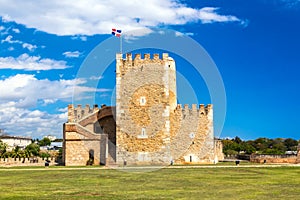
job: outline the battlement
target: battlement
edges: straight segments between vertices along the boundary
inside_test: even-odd
[[[166,61],[173,60],[173,59],[169,57],[168,53],[163,53],[161,58],[160,59],[160,54],[156,53],[153,54],[151,59],[151,55],[152,54],[148,53],[143,54],[143,59],[140,53],[136,54],[135,53],[133,58],[132,53],[127,53],[125,59],[123,59],[123,55],[121,54],[117,54],[117,60],[121,60],[127,62],[133,61],[138,61],[142,60],[149,61],[149,60],[156,61],[160,60],[161,61]]]
[[[77,105],[75,108],[73,104],[69,104],[68,107],[68,122],[76,122],[82,119],[90,114],[91,114],[98,111],[99,109],[97,104],[93,105],[92,109],[88,104],[83,108],[81,104]]]
[[[143,65],[148,64],[168,65],[170,69],[174,70],[175,72],[175,62],[171,56],[170,58],[168,53],[162,53],[162,55],[155,53],[152,55],[148,53],[142,55],[140,54],[136,54],[132,55],[132,53],[127,53],[125,58],[123,58],[123,54],[118,53],[120,54],[116,54],[117,68],[116,70],[117,74],[121,72],[123,73],[127,71],[127,69],[130,69],[139,67]]]
[[[213,105],[211,104],[206,105],[206,106],[203,104],[199,104],[197,108],[197,104],[192,104],[191,107],[187,104],[184,104],[183,108],[181,104],[178,104],[175,110],[176,111],[182,112],[182,114],[187,115],[193,115],[197,114],[198,116],[205,115],[205,116],[208,115],[213,112]]]

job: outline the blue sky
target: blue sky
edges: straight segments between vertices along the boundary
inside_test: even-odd
[[[78,77],[78,72],[84,60],[99,43],[110,39],[115,42],[110,32],[113,27],[121,28],[125,32],[141,29],[146,30],[144,36],[154,28],[170,29],[180,32],[198,42],[207,52],[216,64],[224,82],[227,100],[227,113],[221,137],[233,137],[237,135],[244,139],[254,139],[258,137],[278,137],[299,139],[300,129],[298,125],[300,109],[299,99],[300,71],[300,57],[299,53],[300,41],[300,0],[234,0],[226,1],[216,0],[188,1],[152,0],[147,2],[147,7],[141,0],[134,3],[130,1],[105,1],[89,0],[75,3],[67,0],[60,1],[56,0],[45,2],[10,0],[1,0],[0,6],[0,128],[10,134],[28,136],[35,138],[50,134],[62,137],[62,125],[67,119],[67,105],[73,102],[74,86],[80,98],[75,101],[83,104],[95,101],[99,104],[111,104],[115,81],[113,63],[101,74],[83,78]],[[201,77],[195,76],[191,66],[183,59],[171,54],[176,60],[178,71],[189,81],[197,95],[198,101],[194,102],[192,98],[188,99],[183,87],[178,84],[178,93],[181,99],[180,103],[210,103],[210,95]],[[90,81],[97,81],[97,88],[86,83]],[[141,52],[155,52],[155,50],[147,49]],[[141,37],[144,35],[130,35],[134,37]]]

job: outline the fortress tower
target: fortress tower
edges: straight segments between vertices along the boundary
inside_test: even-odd
[[[121,53],[116,55],[116,107],[106,107],[90,109],[87,105],[85,109],[78,107],[74,109],[73,105],[69,105],[69,117],[68,122],[64,124],[64,159],[66,165],[84,165],[87,160],[93,160],[95,164],[107,164],[122,165],[126,162],[129,165],[149,165],[177,163],[181,164],[200,163],[213,163],[223,158],[221,141],[214,140],[213,121],[213,105],[177,105],[176,71],[175,62],[167,53],[160,54],[144,54],[142,58],[141,54],[137,54],[133,57],[129,52],[124,59]]]
[[[134,164],[158,164],[174,162],[181,163],[198,163],[202,162],[209,163],[216,162],[213,126],[213,112],[212,105],[205,106],[203,105],[198,106],[194,104],[190,108],[187,104],[183,107],[177,104],[176,72],[175,61],[164,52],[161,59],[157,53],[151,59],[150,54],[145,54],[143,59],[139,53],[133,59],[131,54],[127,54],[124,60],[121,53],[116,55],[116,121],[117,153],[117,163],[120,164],[125,161]]]
[[[135,163],[169,163],[171,156],[170,129],[170,111],[174,110],[177,106],[176,89],[176,72],[174,60],[164,53],[160,59],[158,54],[154,54],[152,59],[149,54],[145,54],[143,60],[140,54],[136,54],[133,60],[132,54],[127,54],[124,60],[121,54],[117,54],[116,69],[116,109],[117,117],[116,115],[117,128],[116,132],[117,136],[117,162],[121,163],[125,161]]]

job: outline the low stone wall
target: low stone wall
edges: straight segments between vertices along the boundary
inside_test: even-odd
[[[293,164],[297,163],[297,155],[251,155],[250,158],[250,162],[261,163],[288,163]]]
[[[46,159],[43,159],[38,157],[36,158],[4,158],[0,158],[0,166],[8,167],[19,166],[45,166]],[[50,161],[49,165],[52,166],[59,164],[55,162],[55,158],[49,158],[48,160]]]

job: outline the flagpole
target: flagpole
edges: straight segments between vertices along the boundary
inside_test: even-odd
[[[122,55],[122,34],[120,37],[120,52]]]
[[[120,52],[122,55],[122,30],[116,29],[117,28],[112,28],[112,35],[113,35],[119,38],[120,40]]]

